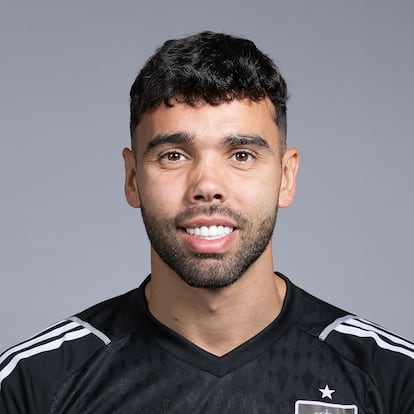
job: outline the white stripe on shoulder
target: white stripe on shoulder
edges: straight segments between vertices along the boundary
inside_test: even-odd
[[[396,344],[402,345],[406,347],[414,352],[414,344],[411,342],[392,333],[384,329],[377,325],[373,324],[363,319],[359,319],[355,318],[356,319],[351,319],[348,323],[353,326],[369,331],[375,332],[380,335],[386,338]]]
[[[111,341],[108,336],[87,322],[82,320],[75,316],[68,318],[89,330],[92,333],[100,339],[106,344],[104,345],[108,345]]]
[[[347,315],[337,319],[330,324],[326,327],[323,330],[320,334],[319,337],[320,340],[324,341],[331,332],[335,330],[338,325],[351,319],[354,318],[354,315]]]
[[[0,364],[8,358],[12,354],[22,350],[30,347],[36,344],[52,338],[54,338],[64,333],[79,327],[79,324],[74,322],[70,322],[63,326],[59,327],[49,331],[50,332],[42,331],[43,332],[47,332],[43,334],[41,333],[32,337],[28,340],[24,342],[9,349],[0,356]],[[58,324],[52,325],[52,327],[57,325],[60,323],[56,323]],[[62,323],[63,321],[59,322]]]
[[[26,341],[11,348],[6,351],[0,356],[0,390],[2,381],[10,374],[21,360],[45,352],[57,349],[65,342],[75,340],[83,337],[87,335],[92,334],[98,338],[107,346],[111,341],[106,335],[88,323],[77,317],[71,317],[55,324],[35,335]],[[5,363],[5,361],[11,357],[11,359]]]
[[[39,332],[32,336],[27,339],[32,339],[45,333],[55,327],[59,325],[63,325],[65,323],[69,323],[69,321],[65,319],[63,319],[51,325]]]
[[[402,347],[390,344],[382,339],[377,333],[373,331],[369,331],[355,327],[347,326],[343,325],[339,325],[336,329],[336,331],[347,334],[359,337],[369,337],[374,339],[378,346],[382,348],[409,356],[410,358],[414,359],[414,352]]]
[[[372,338],[380,348],[388,350],[402,354],[414,359],[414,344],[394,334],[375,324],[363,319],[349,315],[338,319],[326,327],[319,336],[319,339],[323,341],[334,331],[344,334],[364,338]]]
[[[14,369],[20,360],[31,357],[31,356],[56,349],[58,349],[64,342],[74,340],[85,336],[90,334],[91,332],[85,328],[83,328],[78,330],[66,333],[65,335],[59,338],[38,346],[21,352],[15,355],[8,363],[0,372],[0,388],[1,390],[1,385],[4,379],[8,377]]]

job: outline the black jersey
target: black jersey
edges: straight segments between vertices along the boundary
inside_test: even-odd
[[[54,414],[187,413],[203,413],[358,414],[414,414],[414,345],[374,324],[349,314],[310,295],[287,281],[287,295],[280,315],[264,330],[248,341],[222,357],[215,356],[199,348],[160,323],[149,313],[144,294],[147,279],[138,289],[104,302],[61,322],[7,351],[0,358],[0,413]]]

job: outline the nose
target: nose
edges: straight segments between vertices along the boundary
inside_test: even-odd
[[[202,165],[196,165],[189,175],[188,186],[188,198],[191,204],[214,202],[212,201],[223,202],[227,199],[228,194],[227,181],[222,170],[217,164],[211,164],[211,163]]]

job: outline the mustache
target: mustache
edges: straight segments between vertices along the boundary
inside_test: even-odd
[[[248,219],[240,212],[235,211],[226,206],[218,204],[213,204],[206,206],[195,206],[188,209],[178,214],[175,218],[175,225],[180,228],[180,223],[187,220],[191,220],[193,218],[201,216],[219,216],[231,219],[234,222],[239,226],[237,227],[243,227],[247,225]]]

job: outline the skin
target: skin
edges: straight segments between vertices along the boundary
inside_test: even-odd
[[[135,208],[145,208],[153,217],[176,225],[166,228],[166,237],[172,238],[179,248],[199,266],[202,282],[212,274],[209,267],[234,260],[245,247],[245,240],[260,232],[263,219],[276,214],[278,207],[287,207],[292,203],[295,192],[299,157],[297,148],[289,148],[280,155],[279,132],[275,123],[273,105],[267,98],[258,102],[247,100],[236,100],[216,106],[201,103],[195,107],[176,102],[173,107],[160,106],[156,109],[143,115],[136,131],[137,143],[136,154],[126,148],[123,152],[126,176],[125,192],[128,203]],[[150,312],[162,323],[180,334],[201,348],[217,356],[222,356],[257,334],[276,318],[280,312],[286,292],[285,282],[274,274],[271,239],[263,252],[239,277],[224,287],[214,289],[195,287],[186,282],[151,248],[151,280],[146,289],[146,295]],[[183,228],[214,224],[231,225],[235,231],[217,240],[207,240],[188,235]],[[174,219],[184,212],[197,212],[176,223]],[[226,213],[214,213],[214,206],[236,213],[236,217]],[[204,258],[206,254],[220,255],[220,260]],[[238,222],[237,213],[243,214],[243,220]],[[205,213],[213,205],[213,214]],[[172,141],[171,136],[181,137]]]

